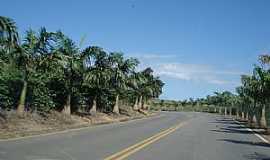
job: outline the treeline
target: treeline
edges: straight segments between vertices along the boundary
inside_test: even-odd
[[[213,107],[212,109],[213,106],[209,105],[206,102],[204,98],[195,99],[191,98],[183,100],[170,100],[156,99],[153,101],[151,106],[153,110],[172,111],[187,111],[204,112],[214,112],[214,110],[212,111]]]
[[[68,115],[81,110],[94,114],[98,110],[105,112],[110,112],[119,113],[119,104],[130,106],[137,110],[141,108],[146,109],[148,101],[159,96],[162,92],[162,88],[164,84],[158,77],[154,76],[151,67],[138,72],[136,68],[140,62],[135,58],[125,58],[121,52],[107,52],[100,47],[94,46],[90,46],[83,49],[79,48],[73,40],[60,31],[53,32],[49,32],[43,27],[37,32],[29,29],[21,41],[19,36],[15,22],[11,19],[6,17],[0,16],[0,110],[16,110],[19,115],[23,114],[27,111],[47,112],[51,110],[60,111]]]

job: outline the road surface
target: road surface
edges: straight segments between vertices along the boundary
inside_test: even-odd
[[[131,121],[122,123],[98,126],[64,133],[22,139],[10,141],[0,141],[0,160],[104,160],[118,160],[122,159],[139,160],[233,160],[270,160],[270,145],[264,142],[252,133],[243,128],[231,120],[214,114],[200,113],[163,112],[158,116],[152,117],[147,119]]]

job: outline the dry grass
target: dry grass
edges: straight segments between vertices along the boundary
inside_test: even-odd
[[[9,138],[26,136],[52,132],[59,131],[72,128],[77,128],[89,126],[99,124],[103,124],[124,121],[145,117],[146,115],[143,113],[138,112],[131,109],[126,109],[130,107],[119,108],[121,114],[117,115],[112,113],[108,114],[98,112],[96,115],[84,114],[77,114],[69,116],[58,112],[54,112],[48,113],[42,116],[36,113],[27,113],[23,116],[18,116],[15,111],[11,111],[3,113],[0,113],[0,139],[4,139]]]

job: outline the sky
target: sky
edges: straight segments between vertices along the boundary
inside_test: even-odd
[[[245,74],[251,74],[253,65],[257,63],[258,59],[258,55],[269,53],[270,47],[270,1],[266,0],[145,0],[70,0],[66,1],[62,0],[29,0],[25,1],[19,0],[1,0],[1,6],[0,15],[9,17],[15,20],[20,33],[23,34],[30,28],[37,30],[41,27],[46,27],[48,31],[53,31],[60,30],[73,39],[79,44],[82,39],[84,39],[82,47],[91,45],[100,46],[108,51],[121,51],[128,57],[137,57],[141,62],[138,68],[152,67],[156,75],[160,77],[165,83],[161,98],[167,99],[182,100],[190,97],[195,98],[203,97],[216,91],[221,91],[228,90],[234,92],[236,86],[240,86],[240,75]]]

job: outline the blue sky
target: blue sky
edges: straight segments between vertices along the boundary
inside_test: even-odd
[[[270,1],[266,0],[187,0],[111,0],[98,0],[94,1],[88,0],[70,0],[66,1],[48,0],[44,1],[38,0],[29,0],[25,1],[19,0],[3,0],[1,3],[0,15],[13,18],[17,23],[20,32],[24,33],[28,28],[37,29],[44,26],[50,31],[61,30],[76,41],[79,42],[82,37],[85,37],[84,46],[89,45],[98,45],[109,51],[122,51],[128,56],[133,56],[138,57],[141,61],[140,68],[151,66],[166,84],[161,98],[172,99],[183,99],[191,97],[197,98],[205,96],[215,91],[229,90],[234,92],[234,88],[240,83],[239,76],[242,74],[247,74],[251,73],[252,66],[257,62],[258,56],[263,53],[268,53],[270,49]]]

